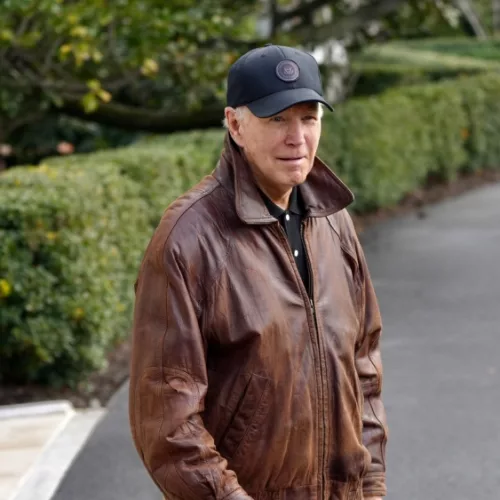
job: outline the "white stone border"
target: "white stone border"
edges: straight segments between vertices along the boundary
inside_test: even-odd
[[[74,414],[74,409],[71,403],[65,400],[57,400],[55,401],[48,401],[0,406],[0,420],[17,418],[41,416],[55,413]]]

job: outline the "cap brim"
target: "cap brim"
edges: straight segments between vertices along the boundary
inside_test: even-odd
[[[298,88],[296,89],[290,89],[275,93],[247,104],[247,106],[254,115],[260,118],[265,118],[277,114],[294,105],[309,102],[318,102],[323,104],[331,111],[333,111],[332,106],[320,95],[312,89],[304,88]]]

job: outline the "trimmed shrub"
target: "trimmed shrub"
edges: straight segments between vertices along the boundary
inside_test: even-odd
[[[91,169],[17,168],[0,175],[0,382],[75,383],[88,373],[102,367],[110,347],[128,333],[133,292],[131,276],[135,271],[150,232],[147,217],[147,208],[139,195],[138,184],[123,178],[116,166],[96,165]]]
[[[426,175],[429,161],[429,146],[426,142],[425,125],[418,111],[418,105],[406,96],[397,94],[379,99],[369,98],[356,100],[343,107],[328,119],[335,123],[342,139],[341,151],[342,155],[337,165],[337,173],[347,181],[357,197],[352,209],[358,212],[367,211],[396,203],[403,195],[419,186]],[[404,127],[393,125],[405,123]],[[325,157],[326,161],[329,165],[329,158]]]
[[[325,116],[325,131],[319,152],[324,159],[347,183],[357,196],[352,210],[359,213],[395,204],[410,192],[422,186],[431,175],[442,180],[450,180],[466,165],[467,158],[464,142],[468,123],[460,92],[451,85],[428,85],[391,91],[381,96],[355,99],[341,107],[334,114]],[[332,153],[331,137],[335,137],[337,151]]]
[[[421,131],[427,135],[429,149],[429,162],[426,166],[427,173],[438,180],[443,181],[452,180],[464,167],[468,159],[464,145],[468,124],[467,115],[463,106],[461,91],[454,82],[444,82],[440,85],[424,85],[405,89],[404,93],[417,107],[416,111],[421,121]]]
[[[497,64],[500,59],[500,38],[490,38],[483,40],[473,37],[439,37],[437,38],[429,38],[417,40],[408,40],[403,43],[407,48],[419,51],[430,51],[446,55],[451,55],[493,61]]]
[[[500,42],[493,40],[480,42],[463,39],[449,38],[451,39],[427,39],[415,41],[395,42],[371,45],[358,54],[354,55],[351,66],[356,77],[355,96],[362,96],[378,94],[393,87],[435,82],[447,79],[452,79],[462,76],[471,76],[490,71],[500,71]]]
[[[479,78],[469,79],[463,78],[456,83],[462,98],[463,104],[468,120],[468,127],[464,130],[465,144],[468,155],[466,170],[475,171],[482,169],[500,169],[500,79],[499,75],[491,74]]]
[[[395,87],[437,82],[448,79],[454,79],[463,76],[474,76],[486,71],[481,68],[433,68],[435,69],[424,68],[412,65],[380,63],[359,63],[355,62],[351,67],[356,76],[356,80],[354,92],[354,97],[359,97],[379,94]]]
[[[49,160],[40,168],[15,168],[0,177],[0,381],[34,381],[46,383],[75,383],[102,365],[109,349],[128,334],[132,309],[133,287],[143,251],[165,208],[178,196],[214,169],[222,148],[223,130],[211,130],[144,139],[133,147]],[[394,205],[406,195],[424,185],[429,177],[448,180],[465,170],[500,167],[500,75],[491,73],[454,81],[400,88],[376,96],[354,99],[325,115],[319,155],[354,191],[356,198],[352,210],[359,213]]]
[[[181,193],[196,183],[205,175],[209,173],[214,169],[222,150],[224,133],[222,130],[210,130],[202,132],[198,131],[175,134],[165,137],[154,136],[148,139],[144,139],[135,146],[82,155],[77,155],[66,158],[55,158],[46,160],[46,164],[50,166],[60,166],[66,168],[75,165],[90,171],[97,165],[104,163],[117,166],[122,174],[138,184],[141,197],[149,207],[150,223],[155,226],[166,207]]]
[[[425,184],[429,178],[444,181],[452,180],[461,172],[482,169],[500,168],[500,75],[492,72],[474,77],[462,78],[457,80],[395,89],[378,96],[353,99],[324,118],[325,133],[322,139],[319,154],[352,188],[356,196],[353,211],[360,213],[395,204],[409,193]]]

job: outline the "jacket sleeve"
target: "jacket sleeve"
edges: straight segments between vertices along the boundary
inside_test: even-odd
[[[365,498],[385,496],[387,494],[385,472],[385,450],[388,431],[385,410],[381,397],[382,387],[382,364],[380,348],[380,340],[382,329],[381,315],[365,257],[353,226],[351,226],[355,243],[359,267],[359,277],[361,292],[361,321],[360,336],[356,356],[356,367],[364,398],[363,425],[363,443],[371,455],[371,462],[363,481],[363,493]]]
[[[200,311],[189,290],[184,268],[172,251],[159,250],[155,252],[151,243],[143,261],[137,282],[132,345],[129,410],[131,428],[135,446],[149,473],[167,499],[188,500],[214,499],[237,500],[252,500],[238,484],[235,473],[227,468],[227,462],[216,450],[213,438],[205,428],[201,417],[207,388],[206,347],[199,324]]]

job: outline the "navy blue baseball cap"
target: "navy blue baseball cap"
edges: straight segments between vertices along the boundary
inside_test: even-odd
[[[296,104],[308,102],[318,102],[323,104],[329,109],[333,111],[332,106],[324,99],[319,68],[317,62],[312,55],[299,49],[271,44],[249,51],[238,59],[229,70],[227,86],[227,105],[234,108],[241,106],[247,106],[255,116],[262,118],[272,116]]]

